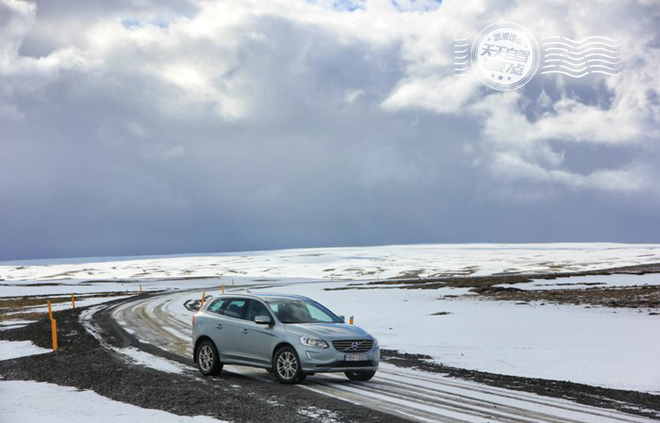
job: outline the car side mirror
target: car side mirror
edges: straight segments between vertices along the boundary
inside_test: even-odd
[[[341,321],[344,322],[345,322],[345,317],[344,315],[340,315],[338,316]]]
[[[254,321],[256,324],[260,324],[271,325],[272,323],[272,321],[270,317],[261,315],[262,316],[256,316],[254,320]]]

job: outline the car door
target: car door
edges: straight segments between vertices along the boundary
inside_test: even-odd
[[[211,338],[219,352],[221,357],[229,343],[227,336],[228,332],[223,330],[224,328],[223,319],[221,311],[226,302],[224,298],[215,300],[207,307],[203,322],[204,329],[203,332]]]
[[[248,299],[242,298],[228,298],[221,311],[222,315],[222,328],[220,329],[224,342],[222,356],[224,361],[243,361],[244,353],[241,343],[240,333],[245,327],[246,322],[243,317]]]
[[[245,326],[240,335],[240,342],[246,358],[256,364],[266,366],[270,366],[271,362],[271,355],[275,340],[275,327],[271,325],[259,324],[254,322],[255,317],[260,316],[267,316],[274,322],[273,316],[269,311],[266,305],[257,300],[250,299],[247,305],[245,317]]]

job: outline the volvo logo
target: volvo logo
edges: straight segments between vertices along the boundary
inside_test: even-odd
[[[355,350],[360,346],[361,342],[353,342],[350,347],[351,350]]]

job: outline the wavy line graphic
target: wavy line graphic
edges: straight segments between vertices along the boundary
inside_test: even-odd
[[[577,47],[567,43],[555,41],[550,41],[552,42],[547,42],[543,43],[544,46],[549,45],[556,45],[565,46],[569,48],[570,49],[576,50],[580,50],[587,47],[587,46],[594,45],[601,45],[612,48],[617,48],[621,47],[621,44],[616,45],[608,44],[610,43],[596,42],[592,42],[586,43]]]
[[[569,73],[562,71],[558,70],[560,71],[550,70],[552,71],[545,71],[540,73],[543,74],[550,74],[555,73],[562,74],[573,77],[574,78],[580,78],[584,76],[589,74],[589,72],[586,72],[580,75],[577,75]]]
[[[581,55],[589,51],[602,51],[613,54],[620,53],[620,50],[611,50],[603,48],[590,48],[582,52],[576,53],[564,48],[558,47],[551,47],[549,48],[545,48],[545,51],[563,51],[570,55],[581,57]]]
[[[454,76],[459,76],[457,77],[465,76],[469,66],[468,52],[470,43],[469,42],[470,38],[459,38],[455,39],[452,45],[454,50]]]
[[[620,73],[622,60],[620,39],[615,39],[599,36],[586,37],[580,40],[573,40],[569,38],[560,36],[542,37],[543,45],[543,65],[541,74],[556,73],[563,74],[575,78],[580,78],[591,73],[598,73],[612,76]]]
[[[618,59],[622,56],[611,56],[604,54],[599,54],[593,53],[586,55],[582,59],[581,57],[576,59],[566,55],[562,53],[548,53],[543,56],[546,57],[562,57],[566,59],[567,60],[584,60],[588,57],[600,56],[605,57],[611,59]],[[592,60],[605,60],[603,59],[589,59]]]
[[[566,37],[556,36],[551,36],[547,37],[542,37],[542,40],[551,39],[562,39],[570,42],[576,44],[580,44],[584,42],[585,41],[592,39],[603,39],[612,42],[618,42],[622,39],[611,39],[606,37],[598,36],[594,36],[588,37],[578,41],[570,39]]]

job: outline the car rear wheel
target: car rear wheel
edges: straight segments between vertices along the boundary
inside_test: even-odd
[[[302,373],[301,364],[296,351],[291,347],[285,346],[278,350],[273,359],[273,366],[274,372],[280,383],[287,384],[293,384],[301,382],[305,379],[305,375]]]
[[[373,378],[376,373],[376,371],[346,371],[345,374],[347,378],[353,381],[367,381]]]
[[[203,376],[213,376],[218,375],[221,371],[223,366],[219,359],[219,355],[216,347],[212,341],[208,340],[203,340],[197,351],[197,355],[196,360],[198,368]]]

